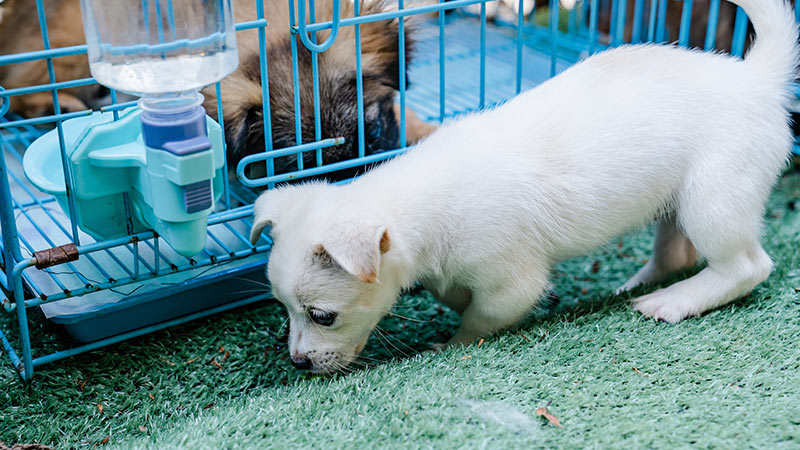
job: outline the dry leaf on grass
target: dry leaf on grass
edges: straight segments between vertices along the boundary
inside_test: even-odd
[[[558,418],[549,413],[546,407],[543,407],[539,408],[535,411],[538,416],[542,416],[546,418],[551,424],[556,426],[559,427],[561,426],[559,422]]]
[[[97,406],[98,409],[100,414],[103,414],[103,407],[102,403],[98,403]]]
[[[175,363],[172,362],[162,357],[159,357],[160,360],[165,363],[171,366],[175,366]]]

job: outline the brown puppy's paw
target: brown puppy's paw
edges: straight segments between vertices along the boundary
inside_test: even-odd
[[[406,131],[407,143],[411,145],[415,144],[422,140],[437,130],[438,126],[427,123],[421,120],[408,106],[406,109]],[[394,107],[395,117],[399,126],[400,116],[400,105],[396,103],[392,106]]]
[[[24,97],[21,107],[15,108],[17,112],[25,117],[32,118],[54,115],[54,106],[52,100],[52,95],[48,92],[41,92]],[[59,100],[60,112],[63,114],[90,109],[84,103],[75,96],[65,93],[59,93]]]

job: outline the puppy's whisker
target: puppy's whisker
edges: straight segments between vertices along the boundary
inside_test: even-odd
[[[413,353],[417,353],[417,350],[407,344],[400,339],[392,335],[385,330],[379,327],[376,328],[379,328],[384,333],[384,337],[387,339],[391,338],[396,342],[401,345],[402,345],[407,349]]]
[[[384,342],[386,338],[381,333],[380,329],[376,328],[375,331],[375,335],[378,341],[383,347],[389,355],[393,355],[393,353],[389,348]]]
[[[412,347],[404,342],[403,341],[403,340],[394,335],[390,334],[385,330],[383,330],[384,335],[383,336],[386,340],[390,339],[400,345],[401,345],[412,352],[412,353],[416,353],[418,351]]]
[[[289,321],[290,317],[289,319],[288,315],[279,327],[277,333],[278,336],[282,336],[283,335],[283,331],[286,324]]]
[[[270,288],[270,285],[266,283],[255,280],[245,278],[241,277],[233,277],[230,279],[247,282],[260,286],[267,287],[265,288]]]
[[[324,334],[324,331],[320,325],[313,321],[311,321],[312,325],[322,334]]]
[[[264,290],[258,289],[251,289],[249,290],[243,290],[235,291],[231,293],[233,295],[249,293],[264,293]]]
[[[356,364],[363,368],[368,368],[375,367],[379,365],[383,364],[387,361],[368,357],[364,357],[359,355],[355,355],[352,362],[354,364]]]
[[[398,318],[410,321],[421,323],[427,323],[427,321],[413,318],[401,315],[396,313],[392,311],[388,312],[391,316],[398,317]]]
[[[363,370],[370,369],[376,367],[380,366],[379,365],[378,363],[374,363],[364,362],[354,361],[353,364],[357,365],[355,366]]]
[[[353,361],[349,367],[351,372],[355,370],[366,370],[376,366],[373,364],[369,364],[361,362]]]
[[[337,360],[333,362],[333,367],[335,371],[342,373],[348,373],[352,372],[352,370],[349,366],[348,364],[343,363]]]
[[[388,333],[386,335],[382,334],[380,334],[383,338],[387,344],[388,344],[403,355],[405,357],[409,357],[410,355],[392,343],[387,337]],[[386,333],[385,331],[379,328],[375,329],[382,333]]]
[[[351,361],[349,366],[353,366],[363,368],[368,368],[372,366],[372,365],[366,362],[356,360],[352,360],[354,361]]]
[[[380,363],[384,363],[385,361],[380,359],[359,355],[354,355],[355,359],[353,360],[356,361],[364,363],[372,363],[376,364]]]

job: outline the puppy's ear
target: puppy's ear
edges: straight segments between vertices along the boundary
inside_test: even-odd
[[[372,283],[378,280],[381,255],[389,251],[392,242],[385,227],[368,225],[363,223],[348,222],[330,229],[322,243],[316,245],[314,251],[318,254],[326,254],[345,271],[364,282]]]
[[[285,201],[288,191],[292,188],[280,188],[266,191],[259,196],[254,205],[254,220],[250,235],[250,241],[254,246],[259,239],[264,228],[273,226],[276,222],[283,208],[288,206]]]

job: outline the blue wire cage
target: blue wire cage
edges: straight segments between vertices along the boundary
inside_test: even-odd
[[[98,242],[81,232],[75,221],[59,209],[54,198],[35,190],[21,172],[22,156],[31,142],[50,128],[58,131],[61,157],[65,159],[63,121],[92,114],[91,110],[62,113],[56,91],[95,83],[93,79],[56,80],[53,59],[86,53],[86,45],[51,49],[44,0],[35,0],[43,50],[0,56],[0,66],[40,60],[46,62],[49,79],[47,84],[0,90],[0,222],[2,246],[0,279],[3,311],[16,315],[17,327],[0,330],[3,348],[22,379],[30,379],[37,366],[187,321],[269,298],[268,291],[231,296],[243,279],[258,283],[263,281],[263,269],[271,243],[266,235],[253,246],[247,239],[256,189],[385,160],[407,150],[407,106],[425,121],[434,123],[499,103],[550,78],[585,56],[625,43],[650,42],[698,46],[689,30],[704,27],[704,39],[699,46],[709,51],[722,46],[738,57],[745,53],[749,21],[740,9],[736,15],[730,42],[716,42],[721,0],[581,0],[570,11],[559,7],[558,0],[538,1],[532,13],[526,14],[521,0],[515,13],[489,18],[486,0],[463,0],[409,3],[399,0],[395,10],[362,16],[355,1],[353,17],[339,17],[339,0],[332,0],[334,14],[330,21],[314,22],[314,0],[288,0],[290,11],[298,11],[299,23],[266,24],[263,1],[255,0],[257,18],[235,25],[238,31],[257,29],[265,138],[263,151],[243,158],[234,169],[237,180],[226,181],[221,203],[209,219],[207,249],[190,259],[171,252],[153,231]],[[312,80],[318,81],[316,57],[334,44],[339,30],[349,26],[355,29],[358,131],[358,158],[324,165],[319,155],[314,167],[304,167],[302,156],[295,171],[275,174],[273,159],[312,151],[318,155],[343,142],[343,136],[323,136],[317,123],[315,140],[284,148],[272,148],[267,71],[273,63],[265,46],[267,29],[284,26],[300,37],[300,44],[292,38],[292,55],[296,60],[298,44],[312,51]],[[359,27],[365,23],[398,19],[399,25],[398,91],[400,148],[366,156],[364,149],[365,138],[363,80]],[[73,298],[89,308],[80,314],[62,316],[60,320],[80,342],[59,350],[33,354],[28,316],[31,309]],[[9,113],[9,103],[17,96],[41,92],[52,94],[54,114],[24,119]],[[405,19],[424,14],[424,24],[415,30],[417,58],[406,68]],[[101,109],[113,113],[135,106],[135,102],[117,102],[117,94],[111,90],[112,104]],[[155,0],[141,0],[166,14],[172,12],[172,0]],[[250,177],[246,166],[266,162],[266,176]],[[224,126],[221,88],[217,82],[217,121]],[[678,26],[669,26],[668,8],[680,8]],[[298,65],[293,61],[295,99],[298,94]],[[317,42],[316,31],[330,30],[324,42]],[[314,107],[318,112],[320,98],[315,90]],[[800,20],[800,0],[795,2],[796,17]],[[409,90],[405,70],[415,83]],[[91,309],[92,304],[103,301],[103,308]],[[72,188],[69,176],[64,178],[69,192]],[[300,113],[293,111],[299,128]],[[697,24],[697,11],[705,23]]]

